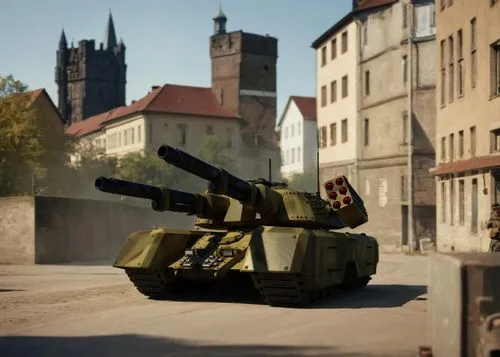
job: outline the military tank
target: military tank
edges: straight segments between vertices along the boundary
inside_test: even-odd
[[[366,222],[368,218],[363,202],[344,175],[327,181],[324,185],[328,199],[322,199],[319,194],[295,190],[285,183],[262,179],[244,181],[221,168],[215,167],[179,149],[164,145],[158,149],[158,156],[169,164],[209,181],[206,192],[191,193],[164,187],[157,187],[113,178],[99,177],[94,184],[99,191],[151,200],[152,210],[181,212],[196,216],[195,225],[187,230],[163,227],[132,233],[126,240],[113,265],[124,270],[139,292],[152,299],[167,299],[189,287],[204,282],[223,281],[229,277],[249,275],[260,295],[269,305],[305,307],[343,288],[350,289],[366,286],[376,272],[379,256],[379,247],[375,238],[362,234],[341,233],[334,231],[348,227],[354,228]]]

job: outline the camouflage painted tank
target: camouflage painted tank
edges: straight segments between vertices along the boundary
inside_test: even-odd
[[[99,177],[95,183],[96,189],[105,192],[142,198],[152,200],[152,210],[184,212],[196,216],[195,226],[190,231],[163,227],[132,233],[125,242],[113,266],[124,269],[140,293],[154,299],[167,299],[175,292],[202,282],[224,280],[230,276],[245,277],[241,274],[249,274],[261,296],[270,305],[304,306],[329,295],[337,287],[355,288],[365,286],[376,272],[379,255],[377,241],[372,237],[362,234],[339,233],[334,231],[347,227],[354,228],[368,221],[363,202],[343,175],[324,183],[329,200],[322,199],[319,194],[294,190],[285,184],[262,179],[245,181],[177,149],[164,145],[159,148],[158,155],[169,164],[209,181],[209,188],[204,192],[195,194],[162,187],[155,187],[113,178]]]

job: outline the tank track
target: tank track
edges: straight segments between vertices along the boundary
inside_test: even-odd
[[[347,284],[342,284],[329,286],[319,290],[310,291],[306,290],[303,277],[299,274],[261,273],[252,274],[252,276],[255,286],[266,303],[272,306],[293,307],[305,307],[316,303],[327,298],[340,294],[343,289],[356,289],[366,286],[371,278],[367,277],[360,278]]]
[[[130,280],[138,291],[142,294],[152,299],[159,300],[165,299],[176,293],[180,292],[181,288],[181,283],[174,281],[166,284],[160,273],[148,270],[140,269],[125,269],[125,271]]]

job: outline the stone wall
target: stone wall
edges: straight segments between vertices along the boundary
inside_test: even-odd
[[[176,228],[189,228],[194,223],[194,218],[186,215],[169,212],[161,213],[153,211],[148,208],[113,202],[53,197],[9,197],[0,199],[0,264],[54,264],[59,263],[101,261],[112,262],[129,233],[136,231],[150,229],[155,226],[168,226]]]

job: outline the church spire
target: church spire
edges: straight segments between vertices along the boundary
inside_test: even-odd
[[[222,34],[226,33],[226,28],[227,18],[222,9],[221,3],[219,3],[219,9],[217,15],[213,18],[214,24],[214,33],[215,35]]]
[[[59,42],[59,48],[62,49],[67,48],[67,41],[65,33],[63,27],[61,34]]]
[[[114,25],[111,10],[109,12],[109,16],[108,21],[105,32],[104,41],[104,49],[112,49],[116,47],[117,43]]]

